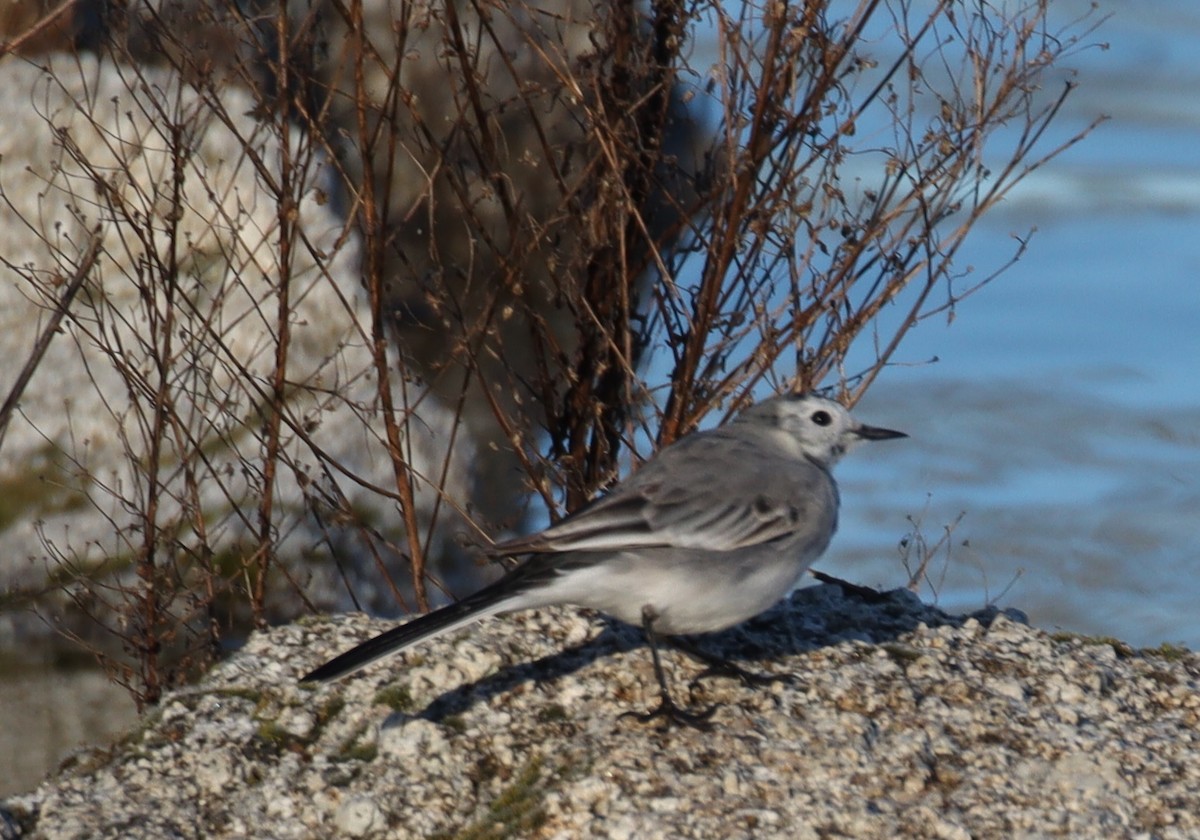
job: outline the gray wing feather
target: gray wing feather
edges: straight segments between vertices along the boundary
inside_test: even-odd
[[[782,458],[752,441],[726,435],[719,431],[690,437],[664,451],[609,494],[539,534],[499,544],[488,552],[495,555],[619,550],[648,547],[668,547],[733,550],[759,544],[807,530],[819,530],[828,515],[836,516],[836,490],[827,472],[815,463]]]

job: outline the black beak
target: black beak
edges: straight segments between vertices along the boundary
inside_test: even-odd
[[[855,434],[860,438],[866,440],[883,440],[908,437],[907,433],[882,428],[863,425],[855,430]]]

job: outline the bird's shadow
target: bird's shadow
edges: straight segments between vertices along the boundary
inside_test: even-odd
[[[993,607],[968,616],[955,616],[923,603],[906,589],[881,592],[848,584],[826,583],[801,589],[767,612],[729,630],[687,638],[704,652],[735,663],[763,663],[855,639],[876,644],[886,644],[924,624],[930,627],[947,625],[958,626],[971,616],[986,624],[1000,612]],[[511,664],[481,679],[444,692],[417,713],[393,715],[384,725],[397,725],[413,717],[440,723],[469,709],[474,704],[488,701],[525,683],[548,683],[572,674],[613,653],[623,653],[647,645],[640,629],[605,617],[606,625],[600,634],[584,642],[534,660]]]

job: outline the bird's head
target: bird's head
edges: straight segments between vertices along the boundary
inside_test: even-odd
[[[842,455],[862,441],[908,437],[905,433],[866,425],[857,420],[844,406],[832,400],[811,394],[789,394],[772,398],[751,406],[740,414],[737,422],[746,422],[775,429],[788,435],[793,446],[801,453],[827,466],[832,466]]]

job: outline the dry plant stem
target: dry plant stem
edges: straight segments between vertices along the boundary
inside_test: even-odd
[[[407,607],[406,600],[379,550],[379,545],[389,545],[387,538],[376,530],[365,526],[360,526],[370,537],[360,541],[364,549],[370,554],[375,568],[387,587],[396,604]],[[348,500],[338,487],[332,476],[327,473],[328,483],[325,488],[316,488],[315,492],[323,496],[324,507],[333,512],[335,517],[344,517],[349,520],[353,518],[354,513]],[[330,552],[336,560],[348,593],[353,601],[356,610],[362,610],[356,594],[335,547],[330,543]],[[314,506],[314,514],[321,520],[325,520],[319,506]],[[326,523],[322,521],[323,529],[328,533]],[[318,612],[314,607],[310,612]]]
[[[0,44],[0,59],[9,53],[20,51],[24,45],[36,40],[48,30],[58,25],[66,18],[76,13],[76,7],[81,4],[81,0],[66,0],[42,17],[38,22],[15,38],[11,40]]]
[[[758,355],[714,383],[711,393],[720,397],[742,386],[743,394],[791,341],[804,352],[798,354],[798,386],[811,388],[835,370],[856,336],[915,280],[920,288],[904,302],[911,311],[852,389],[843,380],[844,395],[853,403],[891,359],[908,328],[940,310],[929,305],[929,295],[947,280],[950,263],[967,232],[1024,175],[1081,138],[1086,130],[1029,163],[1047,125],[1057,116],[1061,100],[1037,111],[1029,102],[1030,80],[1049,60],[1042,51],[1030,66],[1022,64],[1025,48],[1012,48],[1012,63],[995,66],[1000,54],[992,44],[989,52],[967,55],[979,80],[1002,80],[993,88],[979,82],[963,93],[961,113],[973,115],[962,124],[963,140],[932,134],[922,138],[915,129],[907,135],[913,145],[900,151],[912,162],[887,179],[867,213],[852,221],[857,227],[833,255],[830,269],[808,295],[799,277],[793,281],[793,299],[812,301],[796,308],[792,320],[759,344]],[[827,139],[814,144],[806,160],[798,157],[796,144],[782,146],[773,168],[802,173],[819,161],[825,184],[835,184],[841,142],[853,135],[853,126],[868,106],[881,100],[881,91],[900,85],[903,72],[915,79],[923,72],[913,52],[948,6],[938,5],[912,35],[904,37],[904,50],[869,94],[863,98]],[[1026,119],[1022,136],[1000,168],[986,184],[982,158],[985,137],[1013,117]],[[942,232],[943,221],[962,204],[963,186],[976,182],[985,189],[975,189],[967,217],[955,230]],[[877,4],[864,4],[849,33],[826,66],[837,66],[838,56],[847,56],[853,39]],[[776,137],[784,139],[804,131],[808,106],[799,108]],[[820,230],[815,227],[797,268],[812,264]],[[783,193],[767,190],[751,206],[765,205],[763,213],[778,206]],[[727,344],[708,345],[709,367],[697,374],[705,380]],[[1031,23],[1016,28],[1013,38],[1022,43],[1035,35]],[[753,237],[740,259],[754,258],[763,239]],[[964,293],[952,293],[947,308],[996,275],[991,274]],[[902,114],[892,104],[899,130],[912,121],[912,113]],[[824,318],[826,335],[813,342],[812,329]],[[719,234],[709,248],[710,256],[723,240]],[[825,97],[837,92],[836,86],[825,86]],[[839,191],[827,189],[827,194],[844,201]],[[748,154],[756,148],[753,138],[747,145]],[[681,369],[689,368],[689,359],[682,359]]]
[[[455,2],[446,2],[444,6],[450,45],[462,71],[462,78],[471,113],[476,123],[480,145],[475,155],[485,167],[482,171],[484,176],[489,179],[495,192],[499,199],[510,231],[515,232],[520,229],[514,201],[506,178],[499,166],[500,158],[490,126],[490,116],[483,104],[483,95],[479,85],[480,73],[476,63],[477,59],[468,48],[464,38],[463,29]]]
[[[692,429],[698,416],[693,414],[700,368],[721,309],[719,301],[727,291],[727,277],[743,241],[744,229],[751,220],[750,210],[762,169],[771,151],[779,116],[778,103],[785,101],[792,82],[792,56],[784,55],[783,40],[790,33],[791,21],[785,13],[767,18],[768,37],[761,58],[761,69],[753,99],[753,111],[748,115],[749,129],[744,149],[736,154],[732,185],[729,194],[714,211],[713,231],[702,276],[674,370],[657,443],[664,447]],[[842,55],[838,55],[825,69],[821,79],[813,88],[809,101],[822,99]]]
[[[581,344],[552,437],[552,446],[565,453],[567,510],[577,509],[614,478],[622,440],[629,436],[629,414],[642,390],[637,370],[644,339],[632,326],[640,305],[637,294],[640,253],[658,251],[639,209],[649,206],[667,129],[670,91],[674,88],[685,12],[682,4],[668,0],[651,4],[652,28],[648,44],[640,43],[638,4],[622,0],[611,5],[606,32],[608,73],[593,80],[591,125],[601,157],[598,161],[598,199],[588,213],[595,221],[594,246],[582,269],[583,285],[576,321]]]
[[[950,540],[954,531],[966,515],[965,512],[960,512],[952,522],[943,526],[941,535],[933,545],[928,544],[921,530],[921,517],[916,518],[910,517],[913,527],[913,533],[906,539],[905,547],[915,546],[919,559],[917,567],[911,571],[906,588],[915,593],[919,592],[922,582],[930,582],[935,598],[940,587],[932,584],[928,576],[928,568],[934,557],[940,552],[945,552],[947,567],[950,563],[952,547]],[[906,556],[904,565],[908,567]]]
[[[288,354],[291,337],[291,271],[296,207],[294,195],[290,120],[286,116],[289,112],[289,57],[287,51],[289,39],[287,3],[280,5],[276,22],[279,54],[276,72],[279,81],[276,107],[278,136],[281,159],[277,208],[278,232],[278,264],[280,271],[277,288],[277,310],[275,320],[275,357],[270,399],[263,419],[265,448],[262,466],[263,482],[259,510],[259,544],[256,553],[247,563],[253,570],[251,607],[255,624],[261,629],[267,626],[265,607],[267,582],[275,552],[273,505],[280,454],[281,417],[286,413]]]
[[[375,174],[368,154],[358,195],[358,211],[364,236],[366,261],[365,274],[371,310],[371,343],[388,448],[392,461],[401,513],[405,526],[413,589],[419,610],[427,611],[429,606],[426,582],[425,554],[421,542],[422,532],[418,521],[413,483],[414,477],[405,454],[400,427],[396,418],[388,353],[389,347],[383,303],[383,253],[386,243],[384,203],[377,203],[374,186]],[[372,136],[363,65],[366,50],[363,46],[362,0],[353,0],[349,7],[351,28],[355,35],[354,80],[358,137],[361,148],[370,149],[378,138]]]
[[[78,264],[67,281],[60,297],[56,302],[43,329],[40,333],[28,360],[22,368],[3,404],[0,408],[0,451],[2,451],[4,439],[11,417],[41,360],[71,307],[73,301],[86,280],[99,255],[101,240],[99,233],[94,233]]]
[[[143,688],[142,701],[152,704],[157,702],[164,688],[159,659],[164,639],[169,639],[171,631],[165,630],[167,608],[172,597],[164,572],[171,558],[159,556],[163,543],[159,531],[160,478],[166,468],[162,462],[164,440],[169,433],[170,415],[173,410],[171,385],[172,373],[169,362],[174,356],[175,314],[178,276],[179,215],[173,213],[168,216],[170,246],[167,250],[163,279],[163,308],[148,306],[148,339],[154,343],[155,389],[145,479],[145,496],[142,508],[142,544],[135,563],[141,585],[135,596],[140,604],[139,629],[129,639],[140,667],[139,680]],[[168,128],[172,162],[171,207],[179,207],[185,164],[180,125],[174,123]]]
[[[884,348],[877,353],[877,363],[864,373],[850,393],[849,401],[856,402],[892,359],[909,327],[926,318],[953,310],[957,304],[999,275],[1003,268],[990,273],[968,289],[952,296],[943,304],[930,307],[927,302],[943,276],[935,270],[935,262],[945,263],[953,258],[978,220],[1001,200],[1016,182],[1052,158],[1079,142],[1106,118],[1096,118],[1087,127],[1031,163],[1023,165],[1018,177],[1014,178],[1016,167],[1031,154],[1035,144],[1074,87],[1068,84],[1038,125],[1031,127],[1022,138],[1021,145],[995,180],[995,184],[978,202],[959,226],[947,234],[936,254],[928,251],[925,258],[907,272],[892,281],[886,293],[874,305],[864,308],[853,326],[860,330],[892,296],[919,275],[925,275],[925,283],[910,307],[905,329],[898,330]],[[1018,239],[1018,250],[1005,266],[1014,264],[1027,249],[1027,240]],[[932,212],[923,199],[919,199],[925,214]]]

